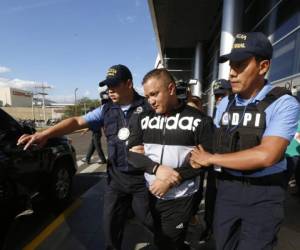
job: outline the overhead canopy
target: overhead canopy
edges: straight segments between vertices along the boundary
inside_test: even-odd
[[[218,7],[221,0],[189,0],[185,1],[181,0],[162,0],[156,1],[150,0],[148,4],[152,4],[157,27],[157,32],[156,36],[158,36],[161,44],[162,50],[166,48],[177,48],[194,47],[197,41],[206,41],[210,39],[211,32],[214,28],[215,21],[218,17]]]
[[[213,32],[215,31],[220,22],[220,15],[219,11],[221,2],[220,0],[161,0],[148,0],[159,50],[164,66],[173,71],[174,75],[178,78],[189,78],[192,73],[193,64],[195,51],[195,47],[198,42],[206,42],[212,39]]]

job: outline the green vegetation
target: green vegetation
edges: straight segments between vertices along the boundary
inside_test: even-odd
[[[69,117],[76,116],[84,115],[86,113],[92,108],[95,108],[100,106],[100,100],[96,99],[90,99],[86,97],[82,98],[83,99],[78,100],[77,104],[73,106],[69,106],[65,108],[65,112],[63,117],[64,119]]]

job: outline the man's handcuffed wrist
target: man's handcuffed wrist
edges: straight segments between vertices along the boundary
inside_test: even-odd
[[[156,174],[156,173],[160,165],[161,164],[158,164],[154,166],[153,171],[152,171],[155,176]]]

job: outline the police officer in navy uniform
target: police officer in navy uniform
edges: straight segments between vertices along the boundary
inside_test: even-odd
[[[121,249],[123,231],[129,207],[131,207],[140,221],[150,230],[152,230],[153,224],[148,202],[148,191],[146,187],[143,172],[135,168],[131,168],[127,161],[127,150],[126,146],[130,133],[128,125],[132,115],[139,113],[149,108],[148,102],[133,89],[132,75],[130,71],[126,66],[120,64],[109,67],[105,81],[98,83],[101,86],[107,85],[110,101],[82,117],[75,117],[67,119],[52,127],[44,131],[35,133],[34,135],[24,135],[19,138],[19,144],[26,144],[24,148],[25,150],[33,143],[43,145],[49,138],[60,135],[66,134],[78,129],[87,128],[97,132],[102,126],[106,135],[108,146],[108,180],[105,192],[104,203],[103,226],[105,237],[105,249],[113,250]]]
[[[228,80],[224,79],[219,79],[215,81],[214,80],[213,87],[213,92],[215,99],[215,104],[218,105],[222,99],[226,96],[230,94],[231,89],[230,82]]]
[[[207,153],[200,144],[191,154],[190,163],[196,168],[213,165],[217,168],[221,168],[221,173],[218,180],[218,191],[216,201],[214,223],[214,232],[217,249],[240,249],[244,250],[267,249],[273,249],[276,243],[276,237],[284,217],[283,204],[285,197],[287,169],[284,153],[289,142],[295,134],[299,117],[299,105],[296,99],[288,94],[284,89],[272,86],[265,78],[270,66],[272,55],[272,45],[263,33],[255,32],[237,34],[230,54],[224,55],[219,58],[221,63],[229,60],[230,70],[229,78],[233,94],[226,97],[218,105],[215,122],[218,128],[215,134],[215,154]]]

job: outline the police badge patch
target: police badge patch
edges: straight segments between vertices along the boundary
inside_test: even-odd
[[[129,138],[130,134],[130,132],[128,128],[124,127],[120,129],[119,129],[118,133],[118,137],[121,141],[125,141]]]
[[[143,112],[143,108],[144,107],[140,106],[136,108],[134,112],[135,114],[139,114],[139,113]]]

